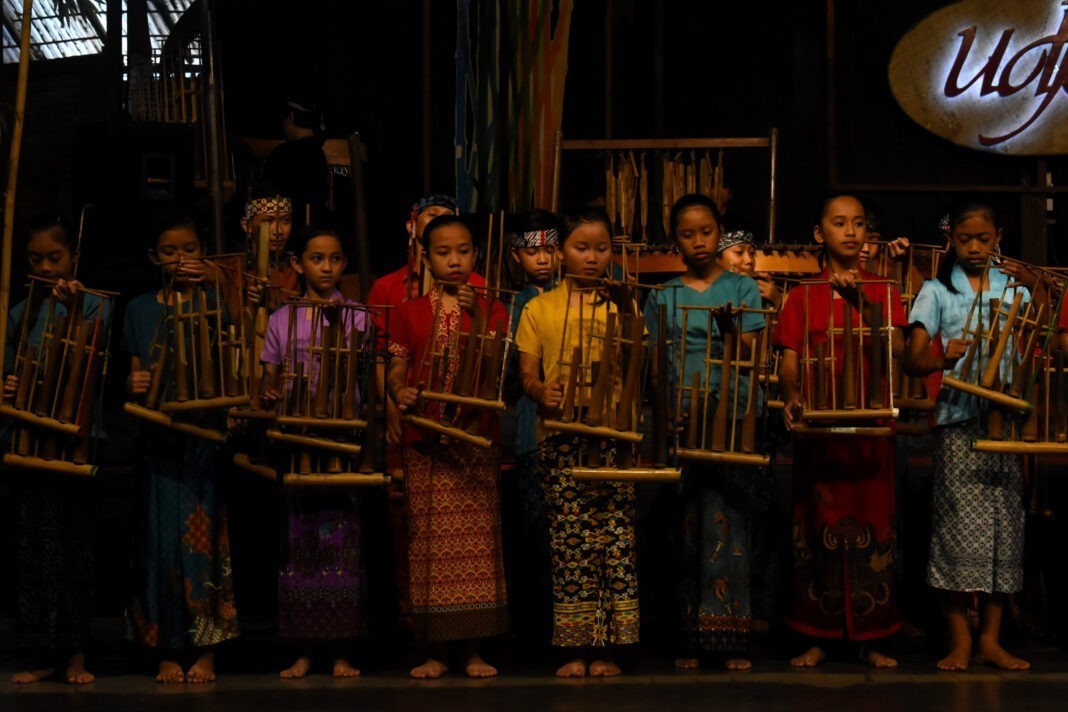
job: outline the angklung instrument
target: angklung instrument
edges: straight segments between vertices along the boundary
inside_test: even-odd
[[[389,478],[384,472],[382,443],[384,436],[382,403],[378,396],[376,375],[382,356],[379,352],[374,311],[362,305],[308,300],[292,300],[283,307],[287,314],[287,339],[277,387],[282,395],[272,412],[274,417],[267,423],[266,437],[275,450],[282,449],[282,482],[289,486],[345,486],[386,485]],[[308,339],[299,338],[302,322],[308,326]]]
[[[941,261],[946,252],[946,246],[912,244],[901,258],[895,258],[889,254],[888,241],[868,241],[877,251],[874,261],[869,262],[868,270],[885,278],[892,279],[898,284],[902,305],[906,314],[911,314],[913,304],[924,282],[936,278]],[[930,415],[935,409],[935,396],[929,378],[910,376],[904,372],[903,355],[893,360],[893,388],[896,404],[901,413],[896,425],[896,433],[900,435],[921,435],[930,431]]]
[[[677,481],[682,472],[668,462],[671,426],[668,414],[670,334],[663,319],[651,345],[646,337],[644,316],[635,308],[637,291],[649,285],[601,280],[600,284],[590,287],[568,287],[580,293],[577,319],[573,316],[570,298],[565,316],[564,351],[560,364],[565,384],[563,400],[557,417],[544,419],[543,425],[548,431],[576,436],[578,442],[578,464],[567,473],[579,481]],[[652,463],[641,462],[643,395],[652,395]],[[607,443],[614,443],[617,453],[614,464],[605,464],[604,451]]]
[[[167,279],[162,293],[163,305],[147,368],[152,373],[148,392],[143,403],[128,401],[124,406],[125,412],[157,425],[216,443],[224,443],[228,435],[224,415],[229,408],[247,405],[251,401],[248,386],[244,320],[232,314],[226,304],[235,302],[226,294],[233,286],[225,277],[224,263],[231,255],[197,258],[211,265],[203,281],[186,284],[184,289],[174,289]]]
[[[987,262],[981,279],[985,285],[991,269],[1010,263],[1031,275],[1030,293],[1022,283],[1009,278],[998,296],[990,297],[988,292],[979,292],[973,301],[962,338],[970,342],[957,374],[944,377],[943,385],[985,400],[986,436],[974,442],[974,449],[981,451],[1030,454],[1062,454],[1068,452],[1068,379],[1064,353],[1057,345],[1057,323],[1065,291],[1065,277],[1059,270],[1039,267],[1000,256],[993,256]]]
[[[84,476],[95,475],[97,470],[93,431],[100,404],[101,385],[106,374],[109,355],[110,321],[115,293],[77,287],[70,304],[63,305],[53,293],[56,281],[31,276],[25,312],[15,353],[14,372],[18,379],[17,391],[12,401],[0,403],[0,414],[14,419],[13,437],[10,452],[4,454],[3,462],[11,467]],[[40,315],[43,309],[43,328],[39,343],[32,343],[30,326]],[[97,301],[96,314],[86,317],[85,299]]]
[[[836,318],[832,295],[830,308],[826,314],[816,314],[813,309],[812,290],[830,288],[827,279],[802,280],[792,291],[791,298],[802,298],[804,303],[803,346],[799,362],[800,393],[803,409],[800,424],[794,427],[795,434],[812,434],[856,436],[891,436],[893,431],[888,422],[899,416],[892,387],[892,307],[895,281],[887,279],[857,280],[858,309],[845,302],[840,321]],[[884,295],[877,301],[868,299],[869,289],[876,290]]]
[[[503,300],[512,296],[513,292],[495,287],[467,285],[476,293],[473,309],[460,317],[458,327],[451,329],[447,343],[439,346],[431,336],[415,367],[414,381],[417,385],[418,399],[414,406],[401,417],[403,421],[424,431],[484,448],[493,447],[491,418],[505,408],[503,397],[504,375],[511,342],[510,312]],[[447,329],[445,323],[450,317],[437,301],[432,317],[431,334],[437,334]]]
[[[754,333],[751,348],[746,348],[742,338],[743,318],[747,312],[759,314],[761,319],[767,319],[772,311],[727,305],[719,307],[680,306],[679,343],[675,353],[677,379],[674,391],[676,419],[684,426],[677,449],[678,459],[685,461],[728,463],[761,467],[770,463],[770,456],[758,449],[758,426],[764,406],[759,384],[767,368],[766,328]],[[704,351],[700,369],[687,374],[685,355],[695,348]],[[666,310],[662,304],[661,319]],[[701,340],[690,344],[690,338]]]

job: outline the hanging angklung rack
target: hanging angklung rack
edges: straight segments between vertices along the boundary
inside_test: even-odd
[[[389,482],[381,464],[383,431],[381,402],[378,396],[376,375],[380,364],[375,327],[375,312],[361,305],[307,300],[292,300],[283,307],[287,314],[287,338],[278,388],[282,394],[266,432],[267,440],[287,450],[288,469],[282,476],[283,483],[290,486],[340,486],[383,485]],[[307,344],[301,344],[298,336],[302,320],[308,323],[310,334]]]
[[[1032,276],[1033,283],[1030,294],[1024,284],[1009,278],[998,296],[990,297],[988,291],[979,291],[974,298],[962,335],[969,344],[957,374],[944,376],[942,385],[980,398],[988,403],[985,410],[987,437],[976,441],[974,449],[983,451],[1044,454],[1068,452],[1068,423],[1065,419],[1068,385],[1065,379],[1065,355],[1056,345],[1057,324],[1064,292],[1065,278],[1059,271],[1032,265],[1000,256],[991,256],[984,268],[980,283],[987,286],[989,270],[1011,262]]]
[[[555,135],[551,209],[558,209],[563,152],[592,151],[603,157],[605,181],[604,204],[614,231],[620,242],[650,243],[654,233],[669,235],[669,219],[671,208],[678,199],[687,193],[701,193],[710,197],[722,210],[726,203],[724,153],[738,149],[767,149],[769,154],[768,240],[774,241],[777,149],[777,129],[772,128],[767,136],[730,138],[565,140],[560,130]]]
[[[12,467],[87,476],[96,474],[93,429],[100,402],[100,386],[106,374],[109,355],[110,323],[115,293],[77,287],[70,304],[60,313],[61,301],[52,293],[57,281],[31,276],[26,305],[15,353],[14,372],[18,378],[17,392],[11,401],[0,404],[0,413],[15,420],[10,452],[4,454],[3,463]],[[44,310],[43,330],[38,345],[30,342],[31,321],[37,321],[38,310]],[[84,306],[87,296],[99,301],[95,315],[87,319]]]
[[[172,288],[170,280],[164,277],[163,306],[149,361],[145,366],[152,374],[149,388],[144,403],[127,402],[123,407],[125,412],[160,426],[216,443],[224,443],[228,436],[224,415],[228,408],[246,406],[250,401],[247,377],[242,374],[247,368],[244,320],[229,313],[227,287],[224,275],[226,261],[239,255],[219,255],[178,261],[202,261],[208,264],[207,276],[199,283],[187,283],[188,293]],[[205,416],[214,411],[214,422],[205,421]]]
[[[679,479],[681,470],[668,464],[670,421],[668,415],[670,334],[664,317],[652,344],[646,340],[644,316],[634,307],[638,289],[657,289],[661,287],[630,282],[602,281],[591,287],[568,287],[580,293],[577,320],[573,319],[570,295],[564,317],[563,352],[560,364],[565,383],[564,394],[558,417],[545,419],[542,424],[548,431],[576,436],[579,441],[578,463],[568,473],[578,480],[617,481],[674,481]],[[648,466],[641,464],[638,450],[644,439],[641,427],[644,393],[652,395],[652,464]],[[617,450],[615,467],[602,464],[602,443],[615,442]],[[651,368],[647,369],[646,356],[651,345]],[[573,321],[577,321],[577,334],[570,333]],[[613,292],[617,295],[611,299],[604,295]]]
[[[832,290],[826,330],[813,331],[813,316],[811,294],[812,289],[832,289],[826,279],[802,280],[792,291],[792,298],[804,299],[804,338],[799,367],[802,422],[793,429],[796,434],[815,433],[831,435],[890,436],[894,432],[887,422],[899,416],[891,386],[892,375],[892,309],[894,281],[889,279],[857,280],[858,309],[845,302],[841,324],[836,321]],[[871,323],[865,323],[866,288],[869,284],[884,292],[884,298],[867,309]]]
[[[679,460],[761,466],[769,464],[770,457],[758,449],[758,427],[763,407],[759,384],[767,366],[765,344],[768,338],[767,329],[754,332],[751,348],[745,348],[743,341],[743,320],[746,313],[758,314],[765,320],[771,311],[728,305],[718,307],[678,306],[682,313],[679,328],[679,346],[675,352],[676,367],[675,412],[684,429],[680,436],[677,451]],[[692,345],[703,351],[702,367],[692,374],[687,374],[685,357]],[[689,343],[691,325],[699,328],[701,342],[693,345]]]
[[[476,296],[474,313],[461,313],[459,326],[448,343],[440,350],[431,336],[415,368],[414,382],[418,385],[418,401],[401,419],[419,429],[484,448],[493,447],[492,432],[485,430],[486,413],[498,413],[506,408],[503,398],[504,372],[511,343],[511,315],[504,300],[514,295],[513,291],[487,286],[476,287],[468,284]],[[438,333],[440,324],[448,318],[439,299],[433,307],[431,334]],[[449,287],[447,283],[437,283],[438,288]],[[465,314],[468,326],[463,327]]]
[[[889,254],[888,241],[869,241],[867,244],[879,249],[874,262],[869,262],[869,271],[895,281],[899,286],[901,301],[905,314],[911,314],[913,304],[924,282],[936,278],[939,265],[946,252],[946,247],[937,245],[911,244],[905,255],[896,259]],[[894,359],[893,384],[895,402],[901,413],[895,429],[898,435],[920,435],[929,431],[929,414],[935,410],[935,393],[931,393],[926,378],[909,376],[904,371],[903,356]]]

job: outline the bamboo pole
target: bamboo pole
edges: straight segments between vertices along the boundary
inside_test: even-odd
[[[14,214],[19,163],[24,124],[30,56],[30,36],[33,0],[23,0],[23,13],[21,21],[19,64],[13,129],[9,161],[7,187],[5,200],[2,245],[0,252],[0,314],[5,315],[0,320],[0,344],[6,343],[7,320],[6,316],[9,312],[12,264],[12,252],[14,225]]]

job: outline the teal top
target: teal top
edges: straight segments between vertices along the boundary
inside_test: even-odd
[[[515,407],[516,429],[514,452],[517,457],[538,451],[538,444],[536,432],[537,404],[526,396],[522,395],[517,399]],[[513,299],[511,310],[511,335],[513,339],[523,310],[532,299],[554,288],[557,283],[551,280],[542,290],[527,283]],[[512,377],[518,381],[518,350],[512,349]]]

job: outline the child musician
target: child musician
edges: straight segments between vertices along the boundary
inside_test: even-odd
[[[404,472],[409,532],[409,590],[415,634],[429,646],[427,660],[410,671],[413,678],[439,678],[448,671],[446,642],[465,641],[465,673],[470,677],[492,677],[498,671],[479,656],[479,640],[505,632],[508,621],[500,526],[499,467],[496,448],[485,448],[459,441],[444,442],[441,437],[406,425],[404,440]],[[389,391],[403,413],[414,408],[419,401],[420,365],[428,351],[450,354],[444,369],[443,391],[451,391],[460,367],[459,332],[468,330],[480,309],[488,318],[488,333],[506,334],[508,317],[503,307],[476,296],[468,281],[472,274],[476,253],[471,233],[459,217],[445,214],[430,221],[423,232],[424,263],[435,281],[428,293],[399,307],[391,320]],[[442,416],[444,404],[434,404],[428,417]],[[487,416],[482,421],[483,433],[492,426],[492,419]]]
[[[575,437],[547,432],[539,420],[538,434],[545,513],[549,524],[553,593],[553,645],[563,649],[568,660],[556,672],[557,677],[616,676],[622,672],[614,660],[612,648],[639,642],[639,614],[634,525],[635,496],[633,483],[581,482],[568,475],[578,456],[578,441]],[[603,211],[592,208],[565,216],[559,246],[565,274],[564,283],[530,301],[522,313],[516,339],[523,392],[538,405],[542,417],[554,415],[563,402],[566,373],[561,362],[570,358],[583,330],[604,332],[607,311],[619,309],[594,289],[607,272],[612,258],[611,225]],[[607,449],[602,459],[610,466],[615,463],[615,448]],[[593,350],[601,349],[601,342],[594,340]]]
[[[62,679],[71,684],[89,684],[96,678],[85,667],[85,653],[89,643],[93,584],[94,551],[92,494],[78,477],[59,480],[53,475],[20,475],[15,486],[18,505],[18,543],[15,577],[17,596],[16,638],[19,647],[40,657],[30,668],[11,677],[14,683],[32,683],[51,677],[59,665],[65,665]],[[55,316],[66,314],[81,284],[73,278],[80,253],[64,220],[52,217],[35,221],[28,230],[26,248],[31,276],[57,280],[53,292],[58,301]],[[29,304],[25,299],[10,310],[4,347],[4,401],[14,401],[20,381],[14,373],[15,353],[22,328],[28,319],[27,342],[40,346],[48,318],[43,303]],[[96,320],[103,303],[99,296],[83,294],[82,313],[85,320]],[[10,428],[0,428],[1,450],[9,443]],[[104,319],[109,322],[111,314],[105,312]]]
[[[215,647],[239,635],[232,577],[226,507],[217,480],[217,450],[209,441],[142,424],[146,444],[142,492],[141,530],[138,561],[141,588],[126,613],[130,636],[142,646],[157,651],[159,662],[157,681],[164,683],[205,683],[215,680]],[[152,376],[152,345],[162,318],[170,309],[169,296],[174,289],[187,294],[210,275],[212,267],[203,260],[204,248],[193,221],[181,216],[163,222],[151,254],[162,266],[167,279],[164,289],[136,297],[126,308],[121,349],[130,355],[130,375],[126,383],[129,395],[142,398],[149,392]],[[191,655],[194,660],[190,666],[179,659]],[[210,290],[209,302],[217,303],[219,298]]]
[[[688,466],[681,495],[682,573],[681,595],[684,654],[675,663],[684,670],[699,667],[698,655],[717,654],[729,670],[747,670],[752,666],[743,654],[747,651],[752,611],[750,596],[750,516],[759,473],[751,467],[732,465],[695,465]],[[716,324],[709,332],[707,319],[694,312],[684,320],[684,307],[760,307],[761,297],[757,283],[748,276],[724,270],[719,259],[721,236],[719,213],[712,199],[693,193],[677,200],[670,214],[670,231],[686,266],[686,273],[665,283],[664,289],[653,292],[644,309],[649,333],[659,332],[659,308],[663,304],[673,325],[668,333],[678,333],[685,322],[687,351],[682,357],[684,370],[674,377],[690,384],[697,373],[703,385],[718,390],[723,375],[716,366],[708,376],[713,383],[704,384],[706,343],[711,340],[710,357],[722,358],[724,342]],[[743,349],[755,348],[755,335],[765,327],[765,318],[760,312],[744,313],[740,326]],[[736,388],[743,394],[748,391],[748,376],[742,375]],[[747,247],[740,240],[724,248]]]
[[[826,646],[830,641],[846,641],[851,647],[859,645],[859,659],[874,668],[896,667],[897,661],[871,647],[871,642],[888,637],[901,627],[894,587],[895,532],[894,525],[894,440],[888,437],[851,437],[847,440],[825,435],[811,434],[795,437],[793,473],[793,539],[794,561],[787,625],[810,640],[808,651],[790,661],[795,667],[815,667],[827,657]],[[845,309],[853,309],[854,324],[869,323],[874,309],[885,315],[888,307],[886,285],[864,284],[865,314],[858,313],[859,295],[858,279],[878,279],[859,268],[856,261],[868,235],[864,205],[852,195],[835,195],[824,200],[817,215],[813,238],[824,247],[824,269],[819,277],[827,284],[795,287],[788,295],[771,342],[783,350],[780,377],[786,424],[795,431],[802,424],[801,359],[806,342],[826,341],[829,316],[833,308],[835,324],[843,324]],[[888,297],[894,354],[903,351],[903,330],[907,325],[896,284]]]
[[[316,488],[288,488],[285,493],[286,513],[283,552],[278,577],[278,629],[281,637],[303,641],[303,651],[294,663],[279,674],[284,679],[305,678],[312,666],[315,643],[330,642],[333,677],[357,677],[361,672],[350,663],[344,641],[366,634],[366,587],[362,550],[358,497],[353,490],[323,491]],[[347,263],[341,241],[333,230],[311,226],[303,230],[291,260],[293,269],[305,284],[304,301],[356,304],[345,300],[336,287]],[[307,364],[309,343],[313,340],[312,308],[296,308],[296,344],[289,343],[291,308],[285,305],[270,316],[261,360],[264,365],[264,407],[270,409],[293,385],[279,383],[285,354],[295,354],[311,375],[307,383],[317,384],[319,363]],[[368,329],[364,312],[346,312],[345,334]]]
[[[937,664],[940,670],[965,671],[972,660],[1010,670],[1028,669],[1029,663],[1006,652],[998,639],[1006,596],[1023,588],[1024,515],[1022,459],[1017,455],[974,451],[971,443],[985,432],[979,419],[987,410],[986,402],[975,396],[943,387],[937,397],[931,539],[927,583],[945,593],[951,652]],[[914,301],[910,320],[913,325],[905,367],[915,376],[938,372],[948,375],[958,375],[969,343],[963,331],[977,293],[985,300],[1000,298],[1009,278],[1019,276],[994,266],[983,275],[988,258],[997,253],[1002,233],[996,210],[982,201],[964,202],[950,214],[950,249],[940,265],[937,279],[926,281]],[[975,658],[967,613],[974,591],[981,595],[981,625]],[[944,355],[933,351],[930,344],[938,337],[944,346]],[[1007,377],[1008,364],[1002,363],[1002,378]]]

